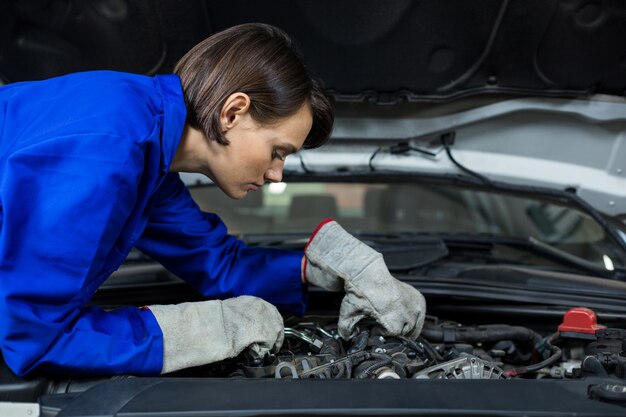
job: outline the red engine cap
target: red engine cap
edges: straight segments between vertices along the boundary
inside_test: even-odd
[[[558,332],[571,332],[578,333],[595,334],[596,330],[606,329],[606,326],[600,325],[597,324],[597,318],[595,312],[588,308],[579,307],[571,309],[564,314],[562,324],[558,326]]]

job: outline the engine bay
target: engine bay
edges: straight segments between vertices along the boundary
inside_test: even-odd
[[[481,403],[481,395],[501,395],[509,399],[503,409],[510,410],[527,407],[523,400],[508,396],[521,389],[543,398],[542,386],[555,392],[564,401],[574,401],[569,408],[578,410],[580,397],[607,403],[621,411],[626,403],[626,329],[599,325],[594,310],[578,307],[564,313],[560,325],[537,326],[535,321],[528,321],[529,326],[512,324],[467,324],[427,314],[421,334],[416,340],[383,335],[374,322],[362,321],[355,337],[347,342],[338,336],[338,315],[329,311],[297,317],[285,316],[285,337],[280,351],[257,358],[247,351],[233,358],[152,378],[123,375],[104,377],[49,377],[24,380],[3,378],[0,393],[6,400],[38,402],[53,415],[68,407],[74,400],[91,404],[94,399],[114,392],[126,401],[137,396],[139,404],[157,404],[162,392],[180,386],[185,395],[174,404],[180,407],[213,407],[221,400],[228,409],[234,405],[219,395],[219,389],[232,389],[250,393],[264,390],[268,408],[281,397],[280,390],[298,390],[322,392],[331,397],[343,380],[340,390],[350,390],[351,381],[361,380],[357,387],[369,391],[401,390],[388,398],[392,407],[403,405],[399,397],[411,399],[411,407],[425,407],[431,395],[445,388],[446,392],[458,389],[464,392],[455,407],[462,409]],[[345,407],[367,407],[368,399],[337,394],[346,402]],[[541,411],[560,406],[547,397],[531,406]],[[265,402],[260,398],[258,402],[248,401],[240,406],[255,409]],[[403,397],[418,386],[423,395],[419,397]],[[595,413],[600,406],[596,405],[585,403]],[[286,379],[300,383],[285,385]],[[313,380],[326,380],[312,386]]]
[[[573,308],[564,315],[562,324],[552,333],[541,334],[527,327],[502,324],[468,325],[427,316],[420,338],[413,340],[403,337],[387,337],[372,323],[362,322],[356,337],[347,342],[338,337],[336,317],[312,316],[285,319],[285,341],[277,353],[258,358],[245,354],[232,359],[182,372],[182,376],[226,377],[230,378],[319,379],[493,379],[497,380],[518,379],[578,379],[591,376],[625,379],[626,375],[626,357],[624,353],[626,341],[626,330],[614,329],[597,324],[595,313],[588,308]]]

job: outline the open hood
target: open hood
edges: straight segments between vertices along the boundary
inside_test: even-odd
[[[297,41],[312,71],[322,79],[337,109],[337,122],[331,143],[319,151],[303,152],[303,158],[312,170],[401,170],[434,174],[460,174],[441,147],[440,134],[455,132],[452,154],[465,166],[495,180],[573,190],[600,211],[614,216],[626,213],[626,183],[624,178],[626,111],[626,57],[626,3],[619,0],[450,0],[446,1],[372,0],[315,1],[274,0],[188,1],[175,3],[162,0],[134,2],[123,0],[6,2],[0,6],[0,77],[6,82],[46,78],[75,71],[109,69],[149,74],[170,72],[175,62],[198,41],[229,26],[254,20],[282,27]],[[387,148],[401,142],[436,153],[429,157],[413,152],[395,154]],[[296,158],[286,168],[302,171],[301,163]]]
[[[626,88],[626,69],[624,54],[626,47],[626,5],[619,1],[544,0],[420,1],[401,0],[383,1],[255,1],[238,0],[226,3],[209,1],[208,11],[216,30],[256,18],[283,27],[297,39],[312,67],[325,82],[330,94],[340,100],[355,101],[368,100],[382,104],[395,103],[402,98],[412,101],[435,101],[488,92],[557,96],[577,96],[599,93],[622,95]]]
[[[512,93],[549,96],[587,96],[593,93],[623,95],[626,88],[626,4],[619,0],[590,1],[584,0],[454,0],[443,1],[377,0],[309,1],[275,0],[189,1],[173,3],[163,0],[132,2],[123,0],[71,1],[9,1],[1,6],[0,74],[7,82],[48,77],[74,71],[105,68],[144,73],[169,72],[178,58],[200,40],[214,32],[239,23],[254,21],[265,22],[281,27],[297,40],[310,66],[324,81],[330,95],[340,100],[394,103],[403,98],[412,101],[438,101],[482,93]]]

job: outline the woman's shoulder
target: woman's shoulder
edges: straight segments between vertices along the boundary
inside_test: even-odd
[[[153,113],[159,113],[162,100],[160,91],[153,77],[136,74],[105,70],[101,71],[93,71],[69,74],[49,81],[57,83],[60,88],[60,95],[72,95],[79,99],[84,100],[87,105],[91,104],[95,107],[103,108],[110,107],[112,111],[124,109],[128,112],[151,109]]]
[[[0,91],[0,109],[11,117],[0,116],[0,147],[6,155],[46,143],[51,146],[55,143],[62,143],[67,147],[83,149],[91,143],[103,152],[109,152],[107,142],[130,148],[137,146],[159,159],[159,152],[167,151],[175,145],[181,133],[185,118],[184,101],[180,88],[174,88],[177,80],[175,76],[153,77],[110,71],[95,71],[71,74],[46,80],[12,84],[10,88]]]
[[[161,125],[165,106],[163,96],[156,78],[142,75],[112,71],[91,71],[71,74],[43,81],[39,84],[31,86],[33,88],[28,103],[34,107],[41,107],[40,111],[47,115],[46,122],[50,133],[58,123],[58,129],[68,133],[72,131],[102,133],[131,138],[135,141],[141,141],[153,133]],[[37,106],[37,101],[43,104]]]

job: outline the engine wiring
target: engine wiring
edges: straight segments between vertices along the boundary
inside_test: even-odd
[[[563,368],[563,361],[568,351],[555,344],[560,341],[567,348],[567,341],[560,340],[557,333],[544,337],[527,327],[498,324],[466,326],[455,322],[439,321],[430,315],[421,335],[414,340],[405,336],[391,337],[383,335],[374,323],[361,323],[356,336],[347,342],[338,336],[337,322],[331,317],[306,317],[302,320],[290,320],[285,330],[285,341],[280,351],[262,359],[238,358],[222,369],[219,376],[258,378],[371,379],[488,379],[535,378],[576,376]],[[586,359],[584,362],[589,374],[602,375],[602,365],[598,360]]]

